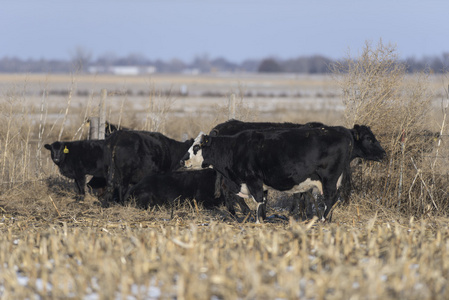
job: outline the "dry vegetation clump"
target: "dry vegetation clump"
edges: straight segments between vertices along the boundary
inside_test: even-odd
[[[208,127],[209,131],[217,124],[225,122],[231,119],[235,119],[249,122],[257,120],[258,113],[255,109],[248,106],[244,101],[244,97],[245,91],[241,86],[238,93],[230,93],[227,97],[227,103],[224,105],[215,107],[217,113],[211,121],[210,125]]]
[[[444,124],[437,124],[430,118],[431,100],[431,93],[427,74],[406,75],[405,65],[399,62],[395,47],[390,45],[384,45],[381,40],[375,48],[368,42],[359,57],[349,58],[333,67],[333,72],[343,92],[343,101],[346,107],[345,116],[347,126],[351,127],[355,124],[369,125],[385,149],[388,157],[383,163],[359,162],[358,170],[354,170],[354,179],[355,193],[362,198],[369,197],[375,205],[382,205],[410,215],[421,216],[427,214],[447,215],[449,207],[447,191],[448,179],[444,161],[439,157],[448,153],[441,148],[441,134],[445,132]]]

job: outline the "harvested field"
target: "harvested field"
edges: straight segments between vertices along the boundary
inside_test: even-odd
[[[175,139],[194,136],[231,117],[250,121],[297,122],[320,121],[331,125],[343,123],[343,108],[338,87],[329,77],[273,76],[175,76],[129,77],[66,75],[4,75],[0,76],[1,101],[0,160],[0,299],[74,298],[78,299],[376,299],[446,299],[449,292],[449,240],[448,215],[443,204],[448,190],[438,191],[439,198],[432,198],[437,208],[423,201],[423,213],[418,217],[402,209],[393,209],[383,204],[387,190],[370,190],[368,172],[377,179],[387,177],[388,162],[354,166],[356,184],[363,187],[352,195],[350,204],[336,207],[332,224],[297,220],[296,212],[290,214],[291,199],[281,193],[270,193],[267,223],[254,225],[254,219],[239,212],[235,218],[223,207],[210,211],[193,203],[181,203],[172,208],[156,207],[145,210],[136,209],[132,203],[102,208],[94,194],[87,195],[85,202],[74,202],[74,184],[60,175],[42,144],[60,139],[69,140],[85,137],[87,132],[84,120],[97,114],[101,88],[108,89],[107,119],[137,129],[160,131]],[[412,170],[409,180],[424,199],[430,189],[437,191],[437,186],[429,185],[428,176],[442,181],[447,175],[447,138],[443,137],[440,151],[427,153],[422,163],[435,163],[430,176],[423,169],[418,172],[408,160],[402,166]],[[433,77],[430,82],[434,118],[428,129],[437,131],[443,117],[440,112],[444,89],[441,78]],[[403,192],[407,197],[406,207],[415,201],[411,188]],[[185,85],[188,93],[180,93]]]
[[[23,207],[3,206],[3,218],[1,223],[0,262],[3,267],[0,276],[2,298],[79,298],[100,299],[111,298],[144,299],[170,298],[185,299],[369,299],[373,298],[392,299],[444,299],[447,294],[449,270],[449,235],[447,219],[405,220],[380,211],[365,210],[361,204],[353,204],[338,210],[333,224],[305,223],[279,220],[260,225],[232,219],[224,209],[209,212],[186,205],[176,209],[172,219],[169,210],[140,211],[130,207],[99,208],[91,199],[82,204],[55,199],[56,208],[48,196],[33,203],[21,200]]]

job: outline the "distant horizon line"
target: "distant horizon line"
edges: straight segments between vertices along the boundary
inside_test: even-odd
[[[238,64],[247,61],[261,61],[267,59],[272,59],[280,61],[293,60],[293,59],[304,58],[320,57],[335,61],[343,60],[348,58],[348,55],[344,55],[339,58],[334,58],[334,57],[319,53],[311,54],[305,54],[288,57],[284,57],[277,55],[268,55],[261,57],[256,57],[252,58],[250,57],[243,59],[235,59],[229,58],[223,55],[211,55],[207,53],[194,55],[194,57],[189,59],[176,57],[166,58],[150,58],[143,54],[130,52],[129,54],[123,55],[116,55],[115,53],[95,55],[85,53],[93,58],[89,61],[104,59],[109,55],[112,60],[137,58],[144,59],[151,61],[169,61],[178,60],[184,62],[192,62],[198,59],[208,59],[209,61],[223,59],[229,62],[236,63]],[[3,54],[0,59],[17,59],[25,61],[30,60],[36,61],[43,60],[52,61],[50,60],[67,61],[72,61],[75,59],[68,57],[69,58],[53,57],[39,57],[35,56],[31,57],[23,57],[15,55]],[[400,55],[399,60],[415,59],[426,59],[444,56],[449,57],[449,50],[447,51],[443,51],[439,54],[428,54],[401,56]]]

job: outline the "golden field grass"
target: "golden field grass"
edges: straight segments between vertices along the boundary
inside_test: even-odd
[[[7,299],[261,299],[446,299],[448,294],[449,264],[449,237],[447,213],[442,208],[430,210],[418,217],[383,205],[379,199],[384,194],[371,188],[364,172],[374,169],[379,177],[385,176],[388,163],[374,163],[355,167],[356,180],[364,181],[364,191],[353,194],[350,205],[340,205],[334,212],[333,223],[301,222],[288,212],[290,198],[276,193],[270,193],[268,215],[281,215],[289,219],[274,218],[259,226],[239,212],[235,219],[222,207],[210,212],[191,203],[180,204],[173,209],[156,207],[145,211],[134,208],[132,204],[102,208],[94,195],[88,195],[83,203],[74,202],[73,183],[60,176],[43,145],[59,139],[70,140],[86,136],[87,130],[83,120],[98,113],[99,94],[102,87],[113,92],[107,99],[107,119],[137,129],[160,131],[173,138],[195,137],[200,130],[207,132],[216,124],[234,116],[242,120],[259,121],[298,122],[319,121],[329,124],[344,124],[337,83],[326,77],[214,76],[177,76],[127,77],[71,75],[21,75],[0,75],[1,96],[0,165],[1,169],[0,210],[0,299]],[[437,129],[443,118],[441,111],[441,77],[429,81],[434,92],[431,130]],[[236,110],[231,110],[229,97],[202,97],[203,91],[218,91],[236,95]],[[410,180],[425,193],[427,178],[412,170]],[[177,90],[184,84],[188,86],[189,97],[166,96],[162,91]],[[244,89],[262,90],[265,96],[246,98],[241,95]],[[444,165],[447,145],[443,137],[438,165]],[[275,96],[282,89],[288,94],[302,93],[300,97]],[[63,95],[48,95],[51,90],[73,91]],[[145,97],[137,93],[145,90]]]
[[[383,210],[366,209],[363,203],[353,204],[338,209],[331,224],[279,220],[259,225],[249,222],[241,223],[243,219],[235,220],[227,214],[224,208],[213,211],[207,211],[187,205],[176,208],[172,218],[170,209],[158,209],[143,211],[130,207],[100,208],[91,197],[81,204],[53,195],[56,208],[47,195],[42,194],[37,199],[19,200],[17,204],[4,206],[0,228],[1,294],[3,299],[49,298],[132,299],[327,299],[445,299],[447,295],[449,268],[449,235],[447,218],[430,218],[421,220],[405,219]]]

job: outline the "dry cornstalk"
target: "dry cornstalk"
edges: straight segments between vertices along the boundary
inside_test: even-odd
[[[61,215],[58,209],[53,200],[51,196],[49,194],[49,197],[51,201],[59,216],[60,218],[61,216]]]

